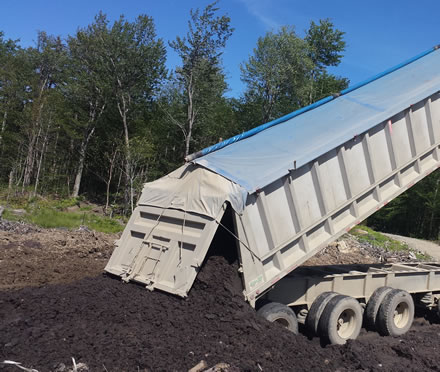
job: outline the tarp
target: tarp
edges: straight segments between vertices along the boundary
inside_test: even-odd
[[[169,174],[155,181],[145,184],[140,198],[138,204],[143,205],[177,209],[189,212],[194,212],[214,218],[218,215],[225,201],[229,201],[233,209],[238,213],[242,212],[247,197],[247,193],[245,189],[225,178],[209,170],[199,166],[191,164],[186,164]]]
[[[244,187],[251,194],[285,175],[296,165],[297,169],[303,165],[384,121],[415,103],[439,91],[440,87],[440,50],[436,50],[417,60],[361,87],[320,106],[248,138],[196,159],[193,162],[213,171]]]

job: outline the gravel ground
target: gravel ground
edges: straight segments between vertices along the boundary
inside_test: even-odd
[[[440,246],[434,242],[418,239],[392,234],[384,233],[383,234],[395,240],[397,240],[407,244],[411,249],[417,250],[429,255],[437,261],[440,261]]]

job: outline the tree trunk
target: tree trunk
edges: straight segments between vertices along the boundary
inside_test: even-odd
[[[106,204],[104,210],[104,212],[107,216],[107,211],[109,206],[110,192],[110,187],[113,175],[113,172],[117,154],[118,152],[117,148],[110,159],[110,166],[108,174],[108,177],[106,181]]]
[[[31,140],[28,149],[28,153],[26,159],[24,174],[22,190],[24,192],[25,187],[30,185],[31,181],[32,174],[34,170],[35,161],[38,144],[41,133],[41,126],[39,127],[38,133],[31,133]]]
[[[79,193],[82,176],[86,155],[88,144],[95,131],[95,127],[93,126],[90,130],[87,128],[84,134],[84,137],[80,147],[79,156],[79,160],[78,167],[73,188],[72,197],[74,198],[78,197]]]
[[[316,77],[315,71],[313,69],[310,81],[309,101],[308,104],[311,105],[314,101],[314,84]]]
[[[263,115],[262,122],[265,123],[269,122],[272,116],[272,113],[273,109],[276,99],[276,93],[274,93],[270,87],[266,87],[265,92],[266,98],[264,103],[263,104]]]
[[[8,187],[8,191],[6,201],[7,199],[7,204],[9,204],[9,200],[11,192],[12,192],[13,182],[15,167],[13,166],[9,174]]]
[[[15,164],[14,176],[15,180],[14,181],[16,188],[22,183],[22,181],[24,170],[24,166],[23,162],[24,152],[23,148],[24,144],[22,143],[21,142]]]
[[[3,136],[6,128],[6,124],[7,116],[8,112],[6,111],[5,110],[3,117],[2,123],[0,131],[0,149],[2,146],[3,140]]]
[[[83,140],[80,147],[80,156],[72,194],[74,198],[78,197],[80,188],[87,150],[88,145],[90,140],[94,134],[96,127],[96,121],[100,118],[104,111],[106,106],[104,102],[100,108],[98,114],[98,99],[94,102],[89,102],[90,107],[89,114],[89,119],[86,127],[84,131],[84,135]]]
[[[33,133],[32,132],[28,148],[27,155],[25,162],[24,174],[23,179],[22,192],[24,192],[25,187],[26,187],[30,184],[31,176],[33,170],[34,158],[34,149],[37,136]]]
[[[79,160],[78,167],[74,183],[73,190],[71,195],[73,198],[77,198],[79,194],[79,192],[82,176],[84,165],[86,150],[87,145],[85,140],[82,141],[79,153]]]
[[[50,169],[51,179],[51,183],[54,184],[57,174],[57,160],[58,160],[57,156],[54,156],[52,162]],[[54,143],[53,150],[52,150],[54,154],[57,154],[57,148],[58,144],[60,127],[57,127],[55,140]],[[55,191],[57,189],[57,185],[56,187]]]
[[[40,124],[42,112],[44,105],[43,98],[43,94],[47,83],[47,79],[45,79],[41,86],[38,98],[36,102],[38,103],[38,109],[36,118],[30,130],[30,138],[26,160],[25,164],[25,168],[23,180],[22,192],[24,191],[25,187],[29,186],[34,166],[35,160],[35,148],[38,137],[37,132],[41,132]]]
[[[125,197],[125,203],[130,206],[132,213],[134,208],[133,203],[133,182],[131,168],[131,156],[129,139],[128,124],[127,115],[128,111],[128,107],[126,99],[124,95],[125,94],[121,94],[121,102],[118,102],[118,108],[122,119],[124,132],[125,154],[125,182],[126,180],[124,193]]]
[[[50,122],[49,122],[43,142],[39,160],[38,162],[36,179],[35,182],[34,192],[34,196],[36,196],[39,183],[39,180],[41,168],[46,149],[47,144],[48,140],[48,136],[50,127]]]
[[[133,181],[131,167],[131,156],[128,131],[127,120],[126,116],[125,114],[123,119],[124,127],[124,135],[125,139],[126,155],[125,170],[127,179],[127,183],[129,188],[129,203],[132,213],[134,208],[133,203]]]
[[[121,167],[119,174],[117,187],[116,189],[118,194],[121,186],[123,172]],[[114,203],[116,203],[117,199],[116,200],[116,196],[115,194]]]
[[[191,138],[192,138],[192,133],[193,127],[195,122],[196,114],[194,110],[193,101],[194,89],[193,84],[192,73],[189,80],[189,81],[187,93],[188,95],[188,102],[187,117],[188,127],[187,134],[185,140],[185,158],[189,155]]]

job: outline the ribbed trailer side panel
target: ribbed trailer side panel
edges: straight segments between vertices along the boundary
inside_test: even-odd
[[[387,120],[356,136],[344,144],[333,149],[297,169],[294,162],[289,174],[249,196],[242,216],[236,215],[236,229],[239,237],[246,296],[251,303],[279,280],[334,240],[440,166],[440,95],[438,92],[400,112]]]
[[[440,289],[440,265],[436,263],[397,263],[393,264],[380,264],[368,265],[364,264],[317,266],[304,266],[292,272],[276,285],[265,297],[267,301],[284,303],[290,306],[300,306],[305,305],[309,308],[320,294],[326,292],[335,292],[360,299],[366,304],[371,296],[378,288],[386,286],[404,290],[413,294],[434,292],[438,296]]]

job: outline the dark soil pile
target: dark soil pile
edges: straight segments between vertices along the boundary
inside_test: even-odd
[[[17,367],[2,365],[2,360],[13,360],[40,371],[63,371],[62,364],[72,368],[72,358],[89,366],[91,371],[186,371],[204,359],[210,367],[222,361],[230,365],[229,371],[355,371],[412,371],[439,370],[440,358],[437,344],[440,339],[440,326],[419,317],[408,334],[401,338],[381,337],[374,333],[363,332],[357,340],[342,347],[334,346],[321,347],[318,338],[310,340],[303,335],[295,336],[276,324],[269,323],[257,317],[255,311],[244,301],[236,264],[216,255],[220,251],[211,249],[212,256],[200,272],[187,300],[156,291],[150,292],[136,284],[124,284],[119,280],[101,274],[113,248],[113,240],[119,236],[85,231],[50,230],[0,221],[0,329],[0,371],[18,371]],[[338,264],[349,253],[350,260],[362,262],[363,254],[337,246],[336,251],[324,254],[316,264],[328,263],[330,253]]]
[[[440,339],[440,326],[420,320],[406,336],[400,338],[380,337],[373,333],[363,333],[360,339],[342,347],[334,346],[321,347],[317,339],[310,340],[301,335],[295,336],[276,324],[269,323],[257,317],[255,312],[244,300],[237,281],[237,266],[229,263],[222,257],[212,256],[205,265],[187,299],[181,299],[158,291],[150,292],[138,285],[124,284],[118,280],[102,275],[72,283],[0,292],[0,360],[7,359],[16,361],[40,371],[53,371],[62,363],[72,366],[71,358],[88,365],[91,371],[186,371],[203,359],[211,366],[222,361],[232,365],[232,370],[257,371],[354,371],[411,371],[438,370],[440,360],[437,344]],[[0,371],[17,369],[0,365]]]

